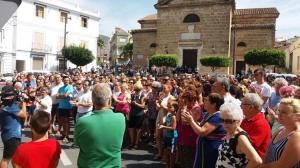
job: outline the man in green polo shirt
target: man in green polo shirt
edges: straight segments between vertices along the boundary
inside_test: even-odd
[[[75,143],[79,146],[80,150],[78,159],[77,164],[79,168],[112,168],[121,167],[121,148],[124,134],[125,130],[125,117],[120,113],[114,113],[111,109],[111,90],[108,84],[101,83],[94,86],[92,94],[92,100],[96,110],[95,110],[91,116],[84,117],[80,118],[76,125],[75,132]]]

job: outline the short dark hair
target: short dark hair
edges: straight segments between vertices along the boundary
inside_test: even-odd
[[[89,80],[84,80],[83,84],[87,82],[88,82],[88,85],[91,86],[91,81]]]
[[[62,77],[63,79],[63,80],[67,78],[70,79],[70,77],[66,75]]]
[[[265,69],[263,68],[257,68],[259,69],[255,69],[254,74],[258,73],[259,74],[263,76],[263,78],[266,74]]]
[[[216,104],[216,109],[219,110],[220,106],[224,104],[224,100],[223,96],[219,95],[221,94],[216,93],[212,93],[208,96],[208,100],[211,102],[209,103]]]
[[[44,111],[38,111],[34,113],[31,119],[30,124],[31,128],[39,134],[46,134],[50,127],[50,114]]]

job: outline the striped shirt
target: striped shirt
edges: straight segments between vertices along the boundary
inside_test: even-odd
[[[279,130],[272,139],[271,143],[270,144],[267,152],[265,158],[266,159],[265,162],[268,163],[274,162],[279,160],[284,149],[286,144],[291,136],[294,132],[289,133],[287,136],[282,138],[276,142],[274,142],[275,137],[283,130]],[[300,168],[300,162],[299,162],[292,168]]]

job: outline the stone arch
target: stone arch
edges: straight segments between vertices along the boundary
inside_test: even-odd
[[[185,17],[183,21],[185,23],[191,23],[200,22],[200,17],[198,15],[194,14],[189,14],[186,16]]]
[[[240,42],[236,45],[239,47],[247,47],[247,44],[244,42]]]

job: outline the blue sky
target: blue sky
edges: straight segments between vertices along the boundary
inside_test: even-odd
[[[140,26],[137,22],[137,20],[147,15],[157,13],[153,5],[158,1],[156,0],[77,0],[80,5],[99,10],[101,19],[100,22],[100,34],[111,36],[116,26],[120,27],[126,30],[138,29]],[[296,35],[300,35],[300,5],[299,0],[236,0],[237,8],[245,8],[268,7],[276,7],[279,11],[281,13],[277,22],[277,28],[276,37],[292,37]]]

